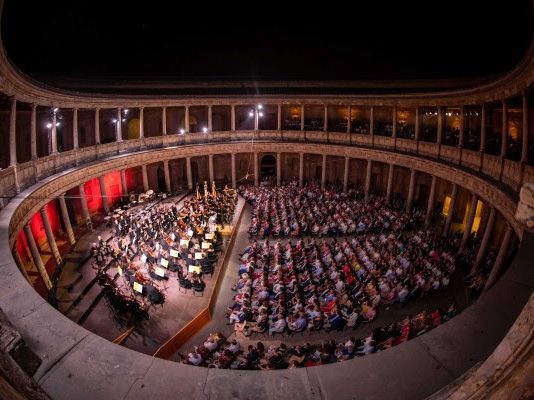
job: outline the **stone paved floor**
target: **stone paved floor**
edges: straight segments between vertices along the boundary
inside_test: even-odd
[[[114,314],[107,305],[105,298],[98,299],[102,289],[97,283],[91,284],[96,275],[92,267],[92,259],[87,259],[88,253],[92,243],[96,241],[99,234],[106,241],[111,235],[111,230],[102,224],[95,232],[84,236],[78,241],[65,266],[58,288],[59,310],[75,322],[81,321],[81,325],[92,332],[112,341],[128,329],[127,325],[120,323],[114,318]],[[209,296],[194,296],[191,290],[186,293],[179,292],[177,279],[173,274],[168,281],[164,281],[166,300],[165,305],[150,309],[150,319],[141,323],[128,338],[124,344],[127,347],[151,355],[167,340],[178,331],[207,305],[209,301]],[[216,281],[207,277],[206,281],[206,292],[210,291]],[[113,267],[108,270],[109,276],[114,276],[117,269]],[[74,282],[70,291],[65,287]],[[183,205],[183,199],[178,204],[178,209]],[[73,304],[74,300],[79,300],[78,304]],[[218,259],[222,260],[222,253]]]

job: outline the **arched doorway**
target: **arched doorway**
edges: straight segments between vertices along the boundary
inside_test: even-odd
[[[165,177],[165,175],[163,167],[159,166],[158,165],[157,172],[158,192],[166,192]]]
[[[274,156],[272,155],[265,155],[261,158],[260,167],[260,178],[263,179],[270,177],[274,177],[276,174],[276,160]]]
[[[196,161],[192,161],[191,164],[191,170],[192,180],[194,184],[200,184],[199,179],[199,169],[198,164]]]

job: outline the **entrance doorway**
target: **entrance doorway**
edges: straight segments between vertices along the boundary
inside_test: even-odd
[[[272,155],[266,155],[261,158],[260,167],[260,176],[262,180],[266,178],[274,177],[276,174],[276,160],[274,156]]]

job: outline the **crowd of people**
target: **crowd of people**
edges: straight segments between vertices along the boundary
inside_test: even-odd
[[[293,182],[283,186],[241,186],[239,192],[252,206],[249,234],[254,237],[264,238],[270,236],[278,237],[323,236],[349,235],[363,233],[400,232],[420,222],[423,215],[421,211],[415,208],[410,213],[406,213],[394,204],[387,206],[385,197],[379,196],[374,196],[368,201],[362,201],[363,194],[362,190],[350,189],[346,194],[333,184],[324,190],[316,183],[312,182],[302,187]]]
[[[443,249],[431,230],[420,230],[407,234],[384,234],[356,235],[351,238],[311,239],[282,242],[279,238],[272,244],[268,241],[255,241],[244,251],[239,272],[240,277],[235,287],[236,293],[227,314],[229,323],[253,322],[252,332],[273,334],[287,331],[298,332],[325,329],[339,330],[345,326],[352,327],[363,321],[371,321],[376,318],[380,308],[422,297],[430,292],[446,288],[455,269],[454,257],[450,252]]]
[[[421,227],[423,213],[416,208],[408,213],[403,210],[402,204],[387,204],[385,198],[373,195],[365,201],[361,190],[351,189],[346,194],[332,186],[322,190],[315,182],[301,187],[292,183],[279,187],[264,185],[258,187],[242,186],[239,191],[252,206],[252,215],[249,233],[253,240],[241,255],[238,281],[233,289],[237,292],[227,311],[228,324],[246,324],[246,334],[261,333],[271,334],[324,330],[337,330],[375,320],[381,308],[388,308],[395,303],[402,303],[448,287],[456,268],[456,253],[459,246],[459,240],[443,240],[434,230]]]
[[[195,346],[193,351],[182,357],[185,364],[215,368],[222,368],[242,370],[268,370],[307,367],[340,362],[384,350],[405,342],[426,332],[453,318],[457,314],[455,306],[451,305],[446,311],[438,309],[429,312],[424,311],[412,317],[408,316],[402,320],[375,329],[364,338],[358,339],[351,337],[347,341],[337,342],[333,340],[329,340],[321,344],[312,345],[308,343],[297,345],[289,346],[284,343],[271,345],[267,347],[260,341],[255,345],[250,345],[246,348],[242,348],[241,344],[236,339],[229,341],[219,332],[211,334],[201,345]]]

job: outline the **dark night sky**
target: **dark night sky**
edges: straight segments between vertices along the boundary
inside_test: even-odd
[[[93,0],[47,1],[5,0],[2,28],[3,39],[10,56],[21,70],[35,77],[58,76],[93,78],[120,76],[134,79],[138,77],[171,77],[177,80],[239,79],[243,80],[298,79],[306,80],[446,78],[494,75],[508,71],[520,60],[531,41],[533,24],[531,0],[516,0],[504,2],[458,1],[413,3],[392,6],[379,0],[364,6],[357,1],[344,4],[334,1],[309,4],[304,13],[298,5],[278,4],[267,1],[230,6],[234,2],[218,2],[216,6],[198,1],[180,2],[146,1],[141,3],[119,0]]]

